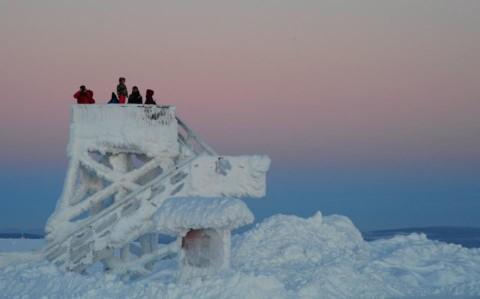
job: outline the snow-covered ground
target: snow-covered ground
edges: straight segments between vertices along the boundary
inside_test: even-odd
[[[234,237],[232,241],[232,266],[230,270],[207,277],[186,279],[177,275],[175,261],[168,260],[158,264],[155,273],[148,277],[127,282],[116,276],[97,272],[89,276],[62,272],[46,261],[35,260],[37,256],[27,253],[12,253],[11,251],[23,251],[41,247],[41,240],[0,240],[0,298],[305,298],[395,298],[400,297],[417,298],[421,296],[428,298],[480,298],[480,249],[467,249],[460,246],[430,240],[420,233],[369,242],[363,240],[359,231],[348,218],[340,216],[323,216],[319,213],[307,219],[294,216],[277,215],[267,219],[249,231]]]

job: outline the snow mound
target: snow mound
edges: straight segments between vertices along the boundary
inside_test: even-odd
[[[308,298],[347,298],[366,298],[438,295],[457,295],[480,296],[480,249],[467,249],[460,246],[428,240],[422,233],[365,243],[359,231],[348,218],[336,215],[324,217],[319,213],[306,219],[293,216],[277,215],[266,220],[253,229],[233,239],[232,262],[235,268],[242,272],[273,276],[282,282],[287,290],[293,291],[297,297]]]
[[[253,222],[254,217],[243,201],[237,199],[221,198],[171,198],[166,201],[154,216],[154,221],[157,227],[157,230],[165,233],[174,235],[193,229],[207,228],[226,229],[231,230],[236,228]]]
[[[332,216],[323,218],[319,211],[313,217],[306,219],[295,216],[277,215],[269,218],[251,230],[238,237],[233,239],[232,261],[242,261],[239,265],[245,270],[257,268],[261,266],[268,267],[286,265],[300,261],[320,263],[328,263],[349,253],[365,249],[366,244],[363,240],[361,234],[354,226],[348,218],[341,216]]]
[[[169,260],[161,261],[156,266],[154,274],[140,280],[125,282],[118,277],[95,272],[90,276],[61,272],[52,265],[43,261],[25,262],[0,268],[0,298],[215,298],[397,298],[401,297],[416,298],[423,296],[434,298],[480,298],[480,249],[466,249],[461,246],[428,240],[424,234],[413,234],[365,243],[357,229],[348,218],[340,216],[323,216],[318,213],[309,218],[281,215],[274,216],[257,225],[253,229],[232,238],[232,269],[205,277],[180,279],[176,262]]]

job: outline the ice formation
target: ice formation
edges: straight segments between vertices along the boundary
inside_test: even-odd
[[[174,198],[166,201],[161,208],[154,216],[154,220],[159,231],[163,233],[172,235],[183,234],[190,229],[213,228],[232,230],[245,225],[252,223],[254,219],[253,215],[243,201],[237,199],[215,198]]]
[[[209,156],[204,156],[191,164],[190,191],[193,195],[210,197],[213,193],[216,196],[222,196],[226,195],[239,197],[246,196],[250,196],[261,197],[265,196],[266,190],[265,174],[269,168],[270,164],[270,159],[265,156],[258,156],[245,156],[231,157],[225,156],[221,157]]]
[[[178,258],[183,276],[202,275],[230,267],[230,256],[231,230],[253,222],[253,215],[244,203],[238,199],[222,198],[172,198],[165,202],[154,217],[156,224],[156,230],[162,233],[178,236],[177,242],[180,248]]]
[[[192,229],[201,229],[197,234],[203,236],[196,241],[210,242],[209,247],[220,246],[224,259],[218,264],[229,265],[230,230],[239,225],[251,222],[253,217],[246,206],[232,197],[261,197],[265,195],[266,175],[271,161],[265,156],[219,156],[182,121],[175,114],[175,108],[170,106],[134,105],[73,105],[70,139],[67,151],[70,161],[63,192],[56,209],[48,221],[46,228],[48,242],[44,254],[47,259],[63,269],[82,272],[98,262],[102,263],[107,271],[121,271],[143,275],[150,270],[155,261],[180,250],[180,262],[187,247],[172,246],[159,248],[157,234],[172,228],[171,220],[178,228],[181,224],[184,231],[176,233],[178,238],[186,238],[185,233]],[[189,201],[179,200],[178,204],[171,204],[178,197],[202,197],[225,197],[222,201],[206,200],[197,205],[194,198]],[[191,212],[192,207],[198,215],[216,216],[216,221],[194,223],[189,221],[197,218]],[[176,218],[162,212],[163,208],[171,211],[175,207]],[[203,210],[213,209],[227,215],[209,214]],[[231,221],[227,224],[219,221],[221,219]],[[169,220],[160,219],[167,216]]]

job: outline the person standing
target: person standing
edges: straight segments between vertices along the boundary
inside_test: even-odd
[[[133,86],[132,88],[132,92],[128,98],[128,104],[142,104],[143,100],[141,95],[137,86]]]
[[[146,99],[144,104],[147,105],[156,105],[156,103],[154,99],[153,100],[154,91],[150,89],[147,89],[146,92]]]
[[[93,91],[87,89],[85,85],[81,85],[80,88],[80,90],[76,92],[73,96],[76,100],[77,98],[77,104],[94,104],[95,102],[95,100],[93,98]]]
[[[128,96],[128,92],[127,88],[125,84],[126,79],[124,77],[120,77],[119,79],[119,83],[117,86],[117,93],[120,105],[121,104],[125,104],[126,100]]]

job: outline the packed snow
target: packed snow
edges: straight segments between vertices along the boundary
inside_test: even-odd
[[[359,231],[348,218],[341,216],[322,216],[320,212],[307,219],[294,216],[278,215],[271,217],[256,225],[253,229],[232,238],[231,269],[207,276],[185,278],[178,275],[176,261],[169,259],[158,262],[152,275],[134,280],[126,280],[120,276],[94,271],[90,276],[61,271],[51,264],[31,254],[29,259],[18,258],[17,253],[2,252],[0,256],[0,298],[225,298],[390,298],[427,296],[431,298],[471,298],[480,297],[480,249],[466,249],[461,246],[429,240],[421,233],[370,242],[363,241]],[[16,264],[4,262],[16,256]],[[0,250],[5,251],[4,243],[0,242]]]

